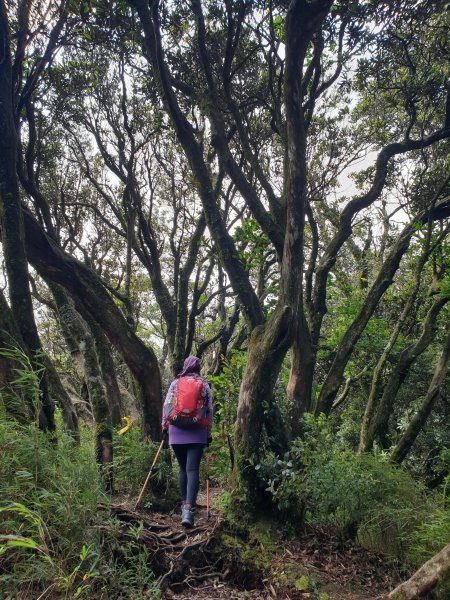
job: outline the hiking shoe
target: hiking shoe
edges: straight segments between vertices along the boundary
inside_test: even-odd
[[[182,506],[182,516],[181,523],[183,527],[189,528],[193,527],[194,523],[194,512],[193,507],[187,504],[186,504]]]

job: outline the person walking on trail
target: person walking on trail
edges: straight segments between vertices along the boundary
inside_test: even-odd
[[[186,527],[192,527],[194,523],[195,506],[199,485],[199,467],[205,448],[211,440],[212,417],[213,413],[211,389],[205,379],[200,376],[201,362],[197,356],[190,356],[184,360],[183,368],[170,385],[164,402],[162,422],[163,435],[168,437],[168,442],[175,454],[179,467],[179,485],[181,500],[182,515],[181,524]]]

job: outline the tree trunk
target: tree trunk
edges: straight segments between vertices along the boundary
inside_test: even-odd
[[[70,396],[66,389],[64,387],[54,365],[51,360],[47,355],[43,355],[43,362],[45,366],[48,383],[50,391],[55,403],[59,406],[64,423],[66,432],[73,437],[76,442],[79,443],[79,437],[78,416]]]
[[[448,300],[442,297],[435,300],[430,308],[425,319],[421,336],[414,344],[406,348],[401,352],[399,360],[390,375],[377,406],[374,408],[370,407],[370,418],[365,414],[363,420],[360,438],[359,452],[369,451],[372,446],[376,438],[381,441],[385,438],[388,427],[388,423],[392,408],[399,389],[406,378],[410,368],[414,362],[426,349],[433,340],[436,330],[436,320],[439,313]],[[368,407],[366,407],[366,414],[368,411]]]
[[[17,369],[23,368],[23,365],[9,352],[17,349],[26,355],[26,348],[19,330],[15,321],[11,310],[1,289],[0,292],[0,396],[7,413],[24,425],[33,421],[35,411],[34,402],[34,393],[27,393],[28,390],[24,390],[26,396],[18,397],[14,389],[12,383],[17,377]]]
[[[417,600],[424,597],[429,592],[433,590],[441,581],[445,581],[450,574],[450,543],[448,545],[416,571],[409,580],[401,584],[390,593],[388,597],[389,600]]]
[[[107,491],[112,491],[112,434],[111,419],[105,389],[103,385],[103,379],[92,333],[77,311],[72,301],[61,287],[56,285],[51,285],[51,290],[56,302],[60,320],[71,337],[77,343],[80,355],[83,359],[84,366],[85,380],[95,421],[96,437],[96,457],[102,473]]]
[[[14,385],[9,394],[8,390],[10,383],[17,379],[17,369],[23,369],[24,365],[11,358],[0,354],[0,388],[3,400],[9,413],[23,423],[27,423],[33,420],[35,408],[33,403],[34,399],[32,394],[26,394],[21,407],[17,400],[14,396]],[[78,420],[71,398],[63,386],[54,366],[49,357],[43,353],[41,359],[45,367],[48,382],[52,396],[59,405],[66,430],[77,442],[79,441]],[[26,355],[26,348],[9,306],[1,290],[0,291],[0,349],[10,349],[17,348]]]
[[[0,388],[7,410],[20,421],[24,423],[30,422],[34,417],[35,409],[32,394],[26,396],[22,407],[9,396],[8,390],[9,384],[17,378],[17,370],[25,366],[10,358],[0,355]],[[43,354],[41,358],[45,368],[51,395],[55,402],[59,404],[66,431],[78,442],[79,441],[78,420],[73,404],[69,395],[62,384],[53,364],[48,356]],[[18,348],[26,355],[26,347],[8,304],[1,290],[0,291],[0,349]],[[14,388],[10,391],[14,396]]]
[[[336,354],[321,390],[316,409],[316,414],[324,413],[329,414],[342,381],[342,375],[355,346],[385,291],[388,289],[399,266],[402,257],[408,248],[412,236],[415,230],[414,224],[409,224],[403,231],[392,248],[356,317],[343,336]]]
[[[175,344],[176,326],[176,315],[173,300],[170,292],[163,280],[158,247],[154,240],[152,232],[141,209],[139,211],[139,227],[140,229],[141,247],[135,243],[134,249],[141,262],[146,268],[150,278],[154,295],[159,307],[167,329],[166,339],[170,351],[172,352]],[[142,204],[140,196],[137,196],[137,203]]]
[[[233,312],[227,320],[226,315],[224,315],[222,323],[223,330],[219,340],[219,346],[212,371],[213,375],[216,376],[220,374],[222,370],[222,363],[223,357],[229,357],[229,345],[236,326],[239,320],[240,312],[239,304],[235,304]]]
[[[81,420],[89,426],[87,427],[92,427],[95,423],[91,408],[88,401],[79,394],[78,390],[76,390],[72,381],[67,377],[63,376],[60,378],[63,386],[70,398],[71,402],[75,409],[78,420],[82,419]]]
[[[190,240],[187,256],[184,266],[180,269],[178,292],[176,311],[176,324],[175,341],[172,356],[172,370],[174,374],[178,373],[181,369],[183,361],[187,354],[187,343],[189,292],[189,288],[190,278],[195,266],[198,255],[201,238],[203,236],[206,226],[206,220],[203,212],[199,218],[194,232]]]
[[[48,237],[34,218],[28,211],[24,209],[24,217],[27,249],[30,262],[44,279],[52,281],[63,286],[75,302],[89,312],[106,334],[111,342],[121,354],[140,386],[142,394],[143,428],[144,435],[148,435],[157,441],[161,436],[162,395],[161,382],[156,355],[135,334],[95,273],[82,263],[66,253]]]
[[[282,309],[277,308],[269,321],[253,330],[250,340],[246,367],[239,395],[239,401],[235,426],[235,452],[238,486],[244,487],[243,491],[250,501],[261,500],[256,479],[256,471],[249,465],[258,458],[265,410],[269,409],[272,403],[273,389],[284,357],[290,345],[289,331],[291,312],[289,307]]]
[[[17,176],[17,158],[18,146],[14,118],[11,61],[9,46],[10,37],[5,6],[3,0],[0,4],[0,37],[3,49],[0,64],[0,199],[2,239],[12,312],[30,357],[33,368],[39,370],[41,365],[40,356],[42,351],[34,316],[29,283],[28,266],[24,241],[24,231]],[[53,402],[49,395],[45,369],[39,376],[41,394],[38,415],[40,428],[52,431],[55,429]]]
[[[397,340],[404,323],[408,319],[415,305],[421,282],[423,269],[430,255],[430,243],[432,231],[432,223],[430,220],[423,250],[414,272],[414,278],[410,293],[408,295],[401,313],[392,330],[388,342],[378,360],[373,371],[370,391],[363,418],[361,429],[359,452],[363,451],[366,447],[367,443],[367,433],[370,428],[379,398],[384,369],[390,354]],[[368,443],[371,446],[373,440]]]
[[[282,413],[273,393],[268,396],[269,403],[268,408],[264,410],[264,423],[268,439],[268,443],[271,450],[276,456],[282,456],[289,450],[289,441],[290,437],[287,425],[283,418]]]
[[[265,403],[270,407],[274,386],[284,357],[294,341],[307,346],[310,342],[308,325],[304,316],[303,296],[304,230],[306,207],[306,126],[304,118],[302,77],[303,65],[309,42],[324,18],[331,3],[327,2],[314,6],[299,2],[292,2],[287,13],[285,30],[286,42],[286,62],[284,86],[284,99],[286,110],[286,149],[289,160],[284,185],[284,196],[286,200],[286,224],[281,266],[280,293],[277,306],[266,324],[256,329],[251,336],[246,367],[240,391],[235,432],[236,450],[237,481],[246,487],[247,497],[253,504],[258,498],[255,471],[250,465],[253,459],[258,456],[261,430],[261,413]]]
[[[291,368],[289,380],[286,392],[290,411],[290,420],[291,436],[294,438],[301,435],[302,431],[302,418],[304,414],[312,411],[312,389],[313,385],[315,364],[316,364],[315,356],[308,333],[308,327],[305,323],[301,328],[303,335],[306,339],[299,339],[295,341],[291,349]]]
[[[81,315],[92,333],[94,338],[96,351],[106,391],[108,404],[111,417],[111,422],[114,428],[121,424],[123,412],[121,395],[117,379],[115,366],[108,341],[102,329],[86,310],[77,306],[77,310],[81,310]]]
[[[447,373],[450,356],[450,322],[448,332],[441,356],[436,366],[434,374],[425,398],[417,413],[413,418],[408,427],[398,442],[391,455],[391,461],[397,463],[401,463],[407,455],[420,432],[424,426],[440,394],[441,387],[444,382]]]

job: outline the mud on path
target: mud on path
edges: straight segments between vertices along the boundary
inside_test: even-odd
[[[207,517],[205,493],[200,491],[194,529],[186,529],[181,526],[179,508],[168,513],[155,512],[140,508],[135,512],[133,502],[125,498],[112,504],[112,511],[121,523],[120,537],[124,544],[136,535],[129,529],[143,523],[137,542],[149,550],[150,565],[163,591],[162,598],[184,600],[242,599],[261,600],[277,599],[284,600],[372,600],[381,599],[404,577],[379,556],[348,542],[344,544],[332,536],[317,532],[306,534],[298,538],[282,538],[275,540],[269,569],[263,572],[255,566],[250,576],[247,564],[242,573],[232,560],[218,559],[214,549],[220,518],[219,510],[212,508]],[[220,490],[212,489],[210,496],[211,504],[219,494]]]

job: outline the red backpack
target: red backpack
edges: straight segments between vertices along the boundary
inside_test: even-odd
[[[169,423],[180,428],[187,429],[194,429],[200,427],[207,427],[208,421],[206,417],[207,407],[207,397],[203,395],[204,389],[203,379],[199,376],[194,376],[188,375],[178,379],[172,396],[169,402],[169,413],[167,419]]]

